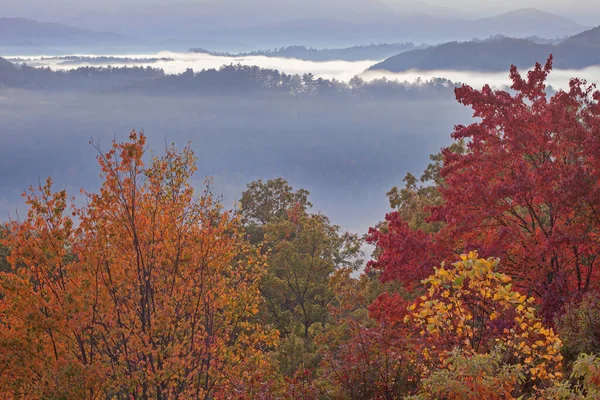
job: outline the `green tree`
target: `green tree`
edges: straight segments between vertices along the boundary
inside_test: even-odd
[[[248,189],[242,196],[241,214],[246,226],[247,234],[253,244],[260,244],[267,259],[268,270],[260,285],[260,290],[264,300],[261,311],[263,320],[280,330],[282,341],[279,356],[281,371],[287,375],[292,375],[301,367],[316,366],[319,358],[312,342],[317,333],[325,329],[331,320],[330,309],[336,298],[330,287],[329,283],[335,271],[341,268],[357,269],[362,265],[361,240],[357,235],[345,232],[322,214],[310,212],[309,192],[305,190],[294,191],[284,179],[257,181],[248,185]]]
[[[567,305],[562,313],[556,318],[555,322],[557,331],[563,343],[563,354],[569,367],[577,359],[580,354],[600,354],[600,295],[596,293],[588,293],[579,301]]]
[[[401,215],[402,219],[408,223],[410,228],[414,230],[420,229],[429,232],[438,232],[443,225],[439,222],[428,222],[427,220],[430,215],[428,208],[441,205],[443,200],[439,189],[444,186],[444,180],[440,173],[442,167],[444,162],[444,153],[441,152],[430,156],[431,162],[423,173],[419,179],[409,172],[402,181],[405,183],[403,187],[393,187],[387,194],[391,208],[395,209]],[[450,146],[446,151],[458,154],[464,154],[467,150],[464,141],[457,141]]]
[[[296,191],[289,185],[287,181],[281,178],[267,181],[266,183],[261,180],[254,181],[247,185],[247,190],[242,194],[241,203],[241,212],[248,237],[252,244],[257,244],[262,242],[264,238],[263,226],[277,219],[285,219],[287,212],[291,207],[296,205],[305,210],[311,208],[312,204],[308,200],[309,192],[303,189]]]

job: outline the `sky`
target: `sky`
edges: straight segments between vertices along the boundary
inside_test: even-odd
[[[600,2],[597,0],[572,0],[568,1],[562,0],[474,0],[453,0],[450,2],[447,0],[428,0],[422,3],[428,3],[433,6],[448,7],[451,3],[451,7],[467,11],[468,10],[484,12],[493,11],[497,11],[515,9],[532,7],[547,10],[565,10],[591,7],[600,8]],[[389,3],[403,3],[403,0],[383,0]]]
[[[441,28],[455,20],[474,19],[492,16],[522,8],[535,8],[570,18],[584,27],[597,26],[600,22],[600,0],[435,0],[0,0],[0,17],[24,17],[45,22],[56,22],[76,27],[98,31],[118,33],[131,38],[168,42],[176,39],[181,46],[185,37],[197,43],[199,38],[209,38],[205,32],[218,31],[221,44],[209,44],[209,47],[227,51],[298,44],[320,47],[341,47],[358,43],[396,40],[433,43],[439,43],[451,40],[468,40],[476,36],[486,37],[489,33],[483,29],[462,32]],[[534,34],[547,37],[567,36],[580,31],[571,29],[567,31],[549,28],[548,24],[537,20],[537,24],[524,25],[529,28],[527,35]],[[424,14],[445,20],[426,18],[427,22],[421,23],[411,17],[412,14]],[[377,27],[345,31],[344,24],[354,24]],[[298,22],[313,21],[319,26],[309,28],[293,25]],[[354,37],[349,44],[339,38],[349,35]],[[275,31],[284,33],[288,36],[271,35]],[[236,30],[250,29],[242,35]],[[390,12],[389,7],[395,8],[399,13]],[[493,33],[511,34],[501,30]],[[263,26],[272,29],[261,32]]]
[[[414,7],[421,7],[426,11],[432,8],[446,9],[448,13],[455,13],[449,16],[464,17],[486,17],[513,10],[524,8],[534,8],[571,18],[582,24],[592,26],[598,24],[600,15],[600,0],[485,0],[428,0],[424,1],[418,0],[380,0],[382,3],[390,5],[411,5]]]
[[[594,17],[600,14],[600,0],[483,0],[454,0],[450,2],[446,0],[378,0],[383,3],[412,8],[432,9],[430,8],[453,9],[462,14],[467,14],[475,16],[487,16],[515,9],[532,7],[542,9],[549,12],[559,13],[571,17],[587,20],[582,22],[590,23]],[[168,4],[194,2],[194,0],[181,0],[177,1],[167,0],[0,0],[0,15],[12,13],[45,13],[49,15],[56,15],[60,13],[66,13],[81,12],[86,10],[119,8],[131,5]],[[256,0],[219,0],[223,2],[230,2],[234,4],[241,2],[256,2]],[[205,2],[211,0],[196,0],[196,2]],[[281,4],[287,0],[280,0],[276,2]],[[259,1],[274,1],[272,0],[258,0]]]

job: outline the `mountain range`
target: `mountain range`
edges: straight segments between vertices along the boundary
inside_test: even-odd
[[[0,45],[26,46],[31,45],[40,46],[38,45],[70,44],[87,45],[91,44],[117,42],[121,41],[125,39],[122,35],[111,33],[98,32],[86,29],[78,28],[61,24],[40,22],[24,18],[0,18]]]
[[[243,38],[254,45],[268,45],[276,47],[297,43],[315,46],[335,46],[371,42],[420,42],[438,43],[454,40],[468,40],[474,37],[486,37],[498,34],[515,37],[533,36],[552,37],[570,36],[583,31],[587,28],[570,19],[535,9],[516,10],[489,18],[478,19],[432,16],[424,12],[412,10],[405,11],[387,6],[373,0],[291,0],[283,2],[273,0],[248,3],[243,0],[220,1],[164,6],[154,9],[148,8],[141,16],[138,9],[105,18],[113,22],[109,29],[120,32],[120,27],[127,26],[129,30],[121,33],[149,37],[158,34],[165,34],[183,39],[213,35],[231,38]],[[235,7],[231,7],[231,1],[240,2]],[[93,19],[86,24],[93,27]]]
[[[490,71],[504,71],[513,64],[521,68],[529,68],[537,62],[544,62],[551,53],[554,57],[554,66],[559,69],[579,69],[591,66],[600,65],[600,26],[568,38],[557,44],[551,44],[537,43],[531,40],[500,37],[484,41],[452,42],[426,48],[408,51],[391,57],[371,67],[370,70],[383,70],[393,72],[401,72],[411,70],[467,70]]]
[[[277,0],[204,0],[200,1],[165,4],[124,4],[97,11],[82,12],[70,17],[64,16],[56,20],[78,28],[61,25],[36,23],[25,19],[4,19],[4,25],[12,25],[10,29],[0,27],[3,42],[28,42],[34,40],[46,42],[78,41],[96,38],[105,39],[106,35],[92,31],[109,31],[150,43],[176,43],[198,45],[228,51],[246,51],[260,47],[279,47],[297,43],[314,47],[346,47],[362,43],[389,42],[441,43],[454,40],[464,41],[477,37],[487,37],[499,34],[514,37],[538,36],[551,38],[569,36],[582,32],[587,28],[570,19],[535,9],[518,10],[488,18],[475,19],[449,9],[418,7],[409,2],[400,6],[373,0],[288,0],[284,2]],[[216,45],[217,41],[232,44],[227,48]]]

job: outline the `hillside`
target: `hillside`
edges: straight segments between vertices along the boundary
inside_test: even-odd
[[[513,64],[521,68],[531,67],[536,62],[543,62],[550,54],[554,55],[555,67],[561,69],[579,69],[591,66],[600,65],[600,53],[597,49],[600,45],[600,27],[572,37],[556,45],[536,43],[530,40],[509,38],[497,38],[485,41],[455,42],[446,43],[438,46],[401,53],[371,67],[370,70],[385,70],[393,72],[400,72],[413,69],[422,70],[465,70],[488,71],[504,71]]]
[[[505,71],[511,63],[521,67],[527,67],[532,65],[537,61],[546,59],[552,51],[552,46],[537,44],[531,41],[523,39],[503,38],[485,41],[455,42],[446,43],[438,46],[401,53],[371,67],[370,70],[385,70],[393,72],[400,72],[413,69],[420,70],[463,70],[486,71]]]
[[[216,56],[235,57],[261,56],[287,58],[293,58],[310,61],[327,61],[338,60],[351,61],[374,60],[381,60],[397,54],[417,48],[413,43],[382,43],[377,44],[354,46],[347,48],[337,48],[323,49],[309,48],[305,46],[291,46],[270,50],[261,50],[249,52],[236,53],[216,52],[200,48],[194,48],[189,51],[195,53],[202,53]]]
[[[112,43],[125,39],[121,36],[116,34],[99,32],[69,26],[60,24],[41,22],[23,18],[0,18],[0,45],[54,45]]]
[[[600,26],[597,27],[573,36],[565,40],[563,44],[570,45],[579,45],[592,46],[596,47],[600,46]]]
[[[18,70],[13,64],[1,57],[0,58],[0,87],[6,86],[12,84],[17,80],[18,76]]]

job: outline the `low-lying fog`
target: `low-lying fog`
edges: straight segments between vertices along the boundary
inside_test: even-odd
[[[125,140],[131,128],[145,129],[151,149],[160,151],[166,140],[182,147],[191,142],[198,158],[197,187],[207,175],[214,176],[215,192],[223,195],[228,206],[238,199],[246,184],[254,179],[284,177],[296,187],[310,189],[315,206],[345,228],[362,233],[382,219],[389,208],[385,194],[393,185],[400,184],[406,172],[420,173],[428,162],[428,156],[451,142],[450,136],[454,124],[469,122],[470,110],[457,104],[451,97],[427,100],[351,97],[299,97],[264,95],[209,96],[147,96],[123,94],[88,94],[48,93],[0,89],[0,220],[5,220],[22,202],[19,193],[38,180],[52,175],[59,188],[66,188],[75,196],[81,187],[93,190],[98,186],[98,168],[95,160],[96,152],[88,143],[91,137],[99,140],[105,150],[112,139]]]
[[[196,70],[209,69],[231,64],[254,65],[264,68],[272,68],[291,74],[298,74],[311,73],[318,77],[346,81],[359,74],[363,79],[368,80],[384,77],[391,80],[395,80],[413,82],[418,79],[427,80],[440,77],[456,82],[466,83],[479,88],[486,83],[496,87],[500,87],[509,84],[508,73],[510,65],[506,65],[506,72],[496,73],[483,72],[443,70],[427,71],[417,71],[413,70],[402,73],[394,73],[383,71],[364,71],[381,60],[352,62],[348,61],[337,61],[319,62],[260,56],[234,57],[216,56],[198,53],[182,53],[166,51],[152,54],[145,54],[113,55],[115,57],[136,59],[140,61],[125,64],[109,63],[114,66],[149,66],[162,69],[168,74],[179,74],[190,68]],[[591,67],[580,70],[554,70],[549,79],[549,83],[556,88],[568,88],[569,79],[575,77],[586,79],[590,82],[596,83],[600,81],[600,67]],[[27,64],[32,66],[49,67],[56,69],[71,69],[91,64],[84,62],[77,64],[53,57],[37,55],[8,57],[9,60],[26,60]],[[76,56],[97,57],[102,56],[91,54],[75,54]],[[110,65],[99,63],[94,61],[93,66]],[[150,59],[158,59],[154,62],[145,62]],[[102,55],[107,58],[111,55]]]
[[[206,175],[214,176],[215,193],[224,195],[226,204],[230,206],[238,199],[246,184],[254,179],[284,177],[295,186],[310,189],[315,206],[345,228],[362,233],[382,219],[389,209],[385,193],[394,185],[400,184],[406,172],[420,173],[428,162],[428,156],[451,142],[450,136],[454,125],[470,122],[471,111],[457,104],[450,90],[422,99],[388,96],[295,97],[282,95],[248,94],[214,96],[57,93],[52,92],[0,89],[0,220],[5,220],[22,202],[19,193],[38,180],[53,176],[59,187],[66,187],[75,196],[82,186],[94,191],[99,182],[94,149],[89,144],[90,138],[98,139],[106,149],[113,137],[124,141],[132,128],[145,130],[152,149],[160,150],[166,140],[182,147],[190,141],[199,158],[198,187]],[[320,77],[347,80],[360,73],[367,80],[383,77],[411,82],[441,77],[479,87],[486,83],[499,87],[508,84],[508,65],[506,73],[479,73],[455,71],[410,72],[399,74],[380,72],[363,72],[374,62],[316,62],[264,57],[229,58],[201,54],[162,52],[157,54],[129,55],[130,59],[167,58],[173,60],[142,64],[164,69],[168,73],[179,73],[188,69],[217,68],[224,64],[238,63],[278,69],[288,73],[311,73]],[[600,67],[577,71],[553,71],[548,82],[557,88],[566,88],[570,77],[581,77],[593,82],[600,78]],[[76,64],[61,64],[63,60],[31,56],[28,63],[60,69],[76,68]]]

